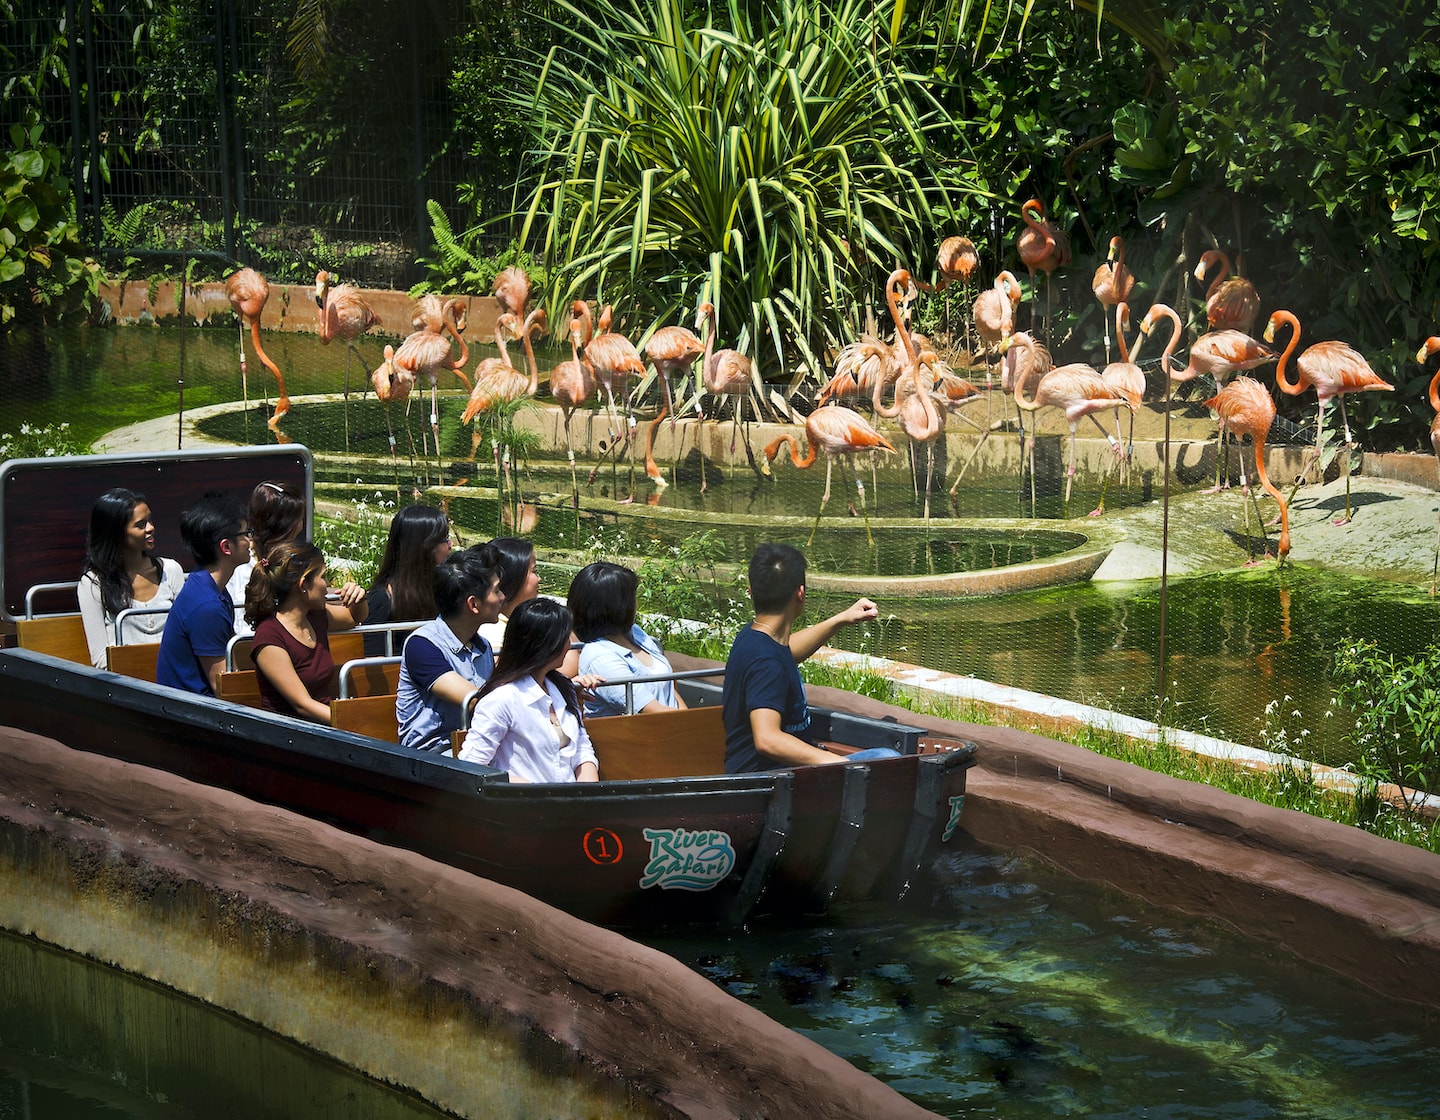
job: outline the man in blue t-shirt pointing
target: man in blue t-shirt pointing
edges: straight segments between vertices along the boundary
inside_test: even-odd
[[[820,648],[844,625],[877,619],[877,604],[863,597],[847,609],[795,633],[791,629],[804,611],[806,562],[802,552],[785,544],[763,543],[754,551],[749,568],[749,590],[756,617],[737,637],[728,656],[723,694],[727,773],[745,773],[790,766],[856,761],[895,756],[896,752],[882,748],[845,757],[814,746],[804,686],[797,666]]]

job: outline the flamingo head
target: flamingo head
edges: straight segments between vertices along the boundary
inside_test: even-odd
[[[1278,312],[1270,317],[1263,335],[1264,342],[1273,343],[1275,339],[1275,334],[1278,327],[1284,321]]]
[[[317,306],[323,307],[325,298],[333,278],[327,271],[321,270],[316,274],[314,296]]]
[[[1193,274],[1196,280],[1202,280],[1211,267],[1224,258],[1224,254],[1220,250],[1210,249],[1203,252]]]
[[[523,329],[527,331],[532,338],[544,338],[548,333],[548,314],[544,308],[537,308],[529,314],[525,320]]]
[[[1005,270],[997,275],[994,286],[996,290],[1006,297],[1013,308],[1020,304],[1023,292],[1018,280],[1012,272]]]
[[[705,324],[713,315],[715,310],[713,305],[709,300],[701,303],[697,309],[697,313],[695,323],[695,330],[701,330]]]
[[[1045,218],[1045,209],[1042,201],[1037,198],[1032,198],[1023,204],[1021,210],[1022,218],[1029,218],[1031,210],[1035,211],[1036,215],[1033,220],[1042,222]]]
[[[463,334],[467,324],[467,307],[465,299],[453,298],[445,304],[445,313],[450,316],[452,325],[457,334]]]
[[[1124,250],[1123,239],[1118,235],[1111,237],[1109,245],[1109,250],[1107,261],[1113,268],[1116,261],[1122,258]]]
[[[887,292],[896,292],[897,302],[908,302],[911,297],[909,293],[914,290],[913,280],[908,270],[901,268],[891,273],[887,281],[886,288]]]
[[[1440,336],[1431,336],[1425,343],[1416,354],[1416,361],[1423,366],[1430,356],[1440,351]]]

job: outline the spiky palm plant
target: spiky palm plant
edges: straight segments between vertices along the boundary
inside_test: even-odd
[[[534,123],[540,167],[521,235],[522,242],[538,231],[553,276],[548,298],[560,308],[573,297],[603,297],[639,326],[691,317],[700,300],[712,300],[721,312],[721,343],[748,351],[766,370],[820,370],[817,354],[846,336],[853,325],[852,291],[865,295],[925,237],[935,185],[923,168],[924,133],[940,119],[921,79],[900,69],[874,5],[864,0],[776,0],[760,5],[731,0],[720,21],[678,0],[603,0],[581,7],[559,0],[554,20],[556,45],[532,62],[534,79],[518,93]]]

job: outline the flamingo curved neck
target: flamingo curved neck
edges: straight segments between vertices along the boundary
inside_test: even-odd
[[[457,328],[452,306],[447,302],[442,312],[442,327],[448,331],[458,344],[460,348],[460,356],[451,366],[455,369],[460,369],[468,363],[468,348],[461,333]]]
[[[1436,373],[1431,379],[1428,390],[1428,398],[1432,409],[1440,414],[1440,369]]]
[[[1292,334],[1277,364],[1275,376],[1277,384],[1283,391],[1290,395],[1298,395],[1303,388],[1298,379],[1292,383],[1286,377],[1288,361],[1297,346],[1300,335],[1300,326],[1295,316],[1289,312],[1281,311],[1276,313],[1271,317],[1291,326]]]

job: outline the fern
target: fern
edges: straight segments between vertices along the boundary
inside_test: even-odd
[[[152,202],[143,202],[129,210],[123,218],[119,217],[113,203],[107,200],[102,205],[100,217],[106,240],[116,248],[123,250],[137,247],[144,239],[144,232],[151,226],[156,204]]]
[[[485,254],[480,246],[484,227],[478,225],[457,235],[443,209],[433,200],[427,200],[427,209],[431,222],[431,238],[435,251],[433,255],[421,258],[419,262],[426,270],[427,276],[409,290],[412,298],[431,293],[456,292],[488,293],[497,274],[503,269],[513,265],[525,268],[537,288],[543,288],[545,276],[536,259],[514,242],[501,251],[492,255]]]

